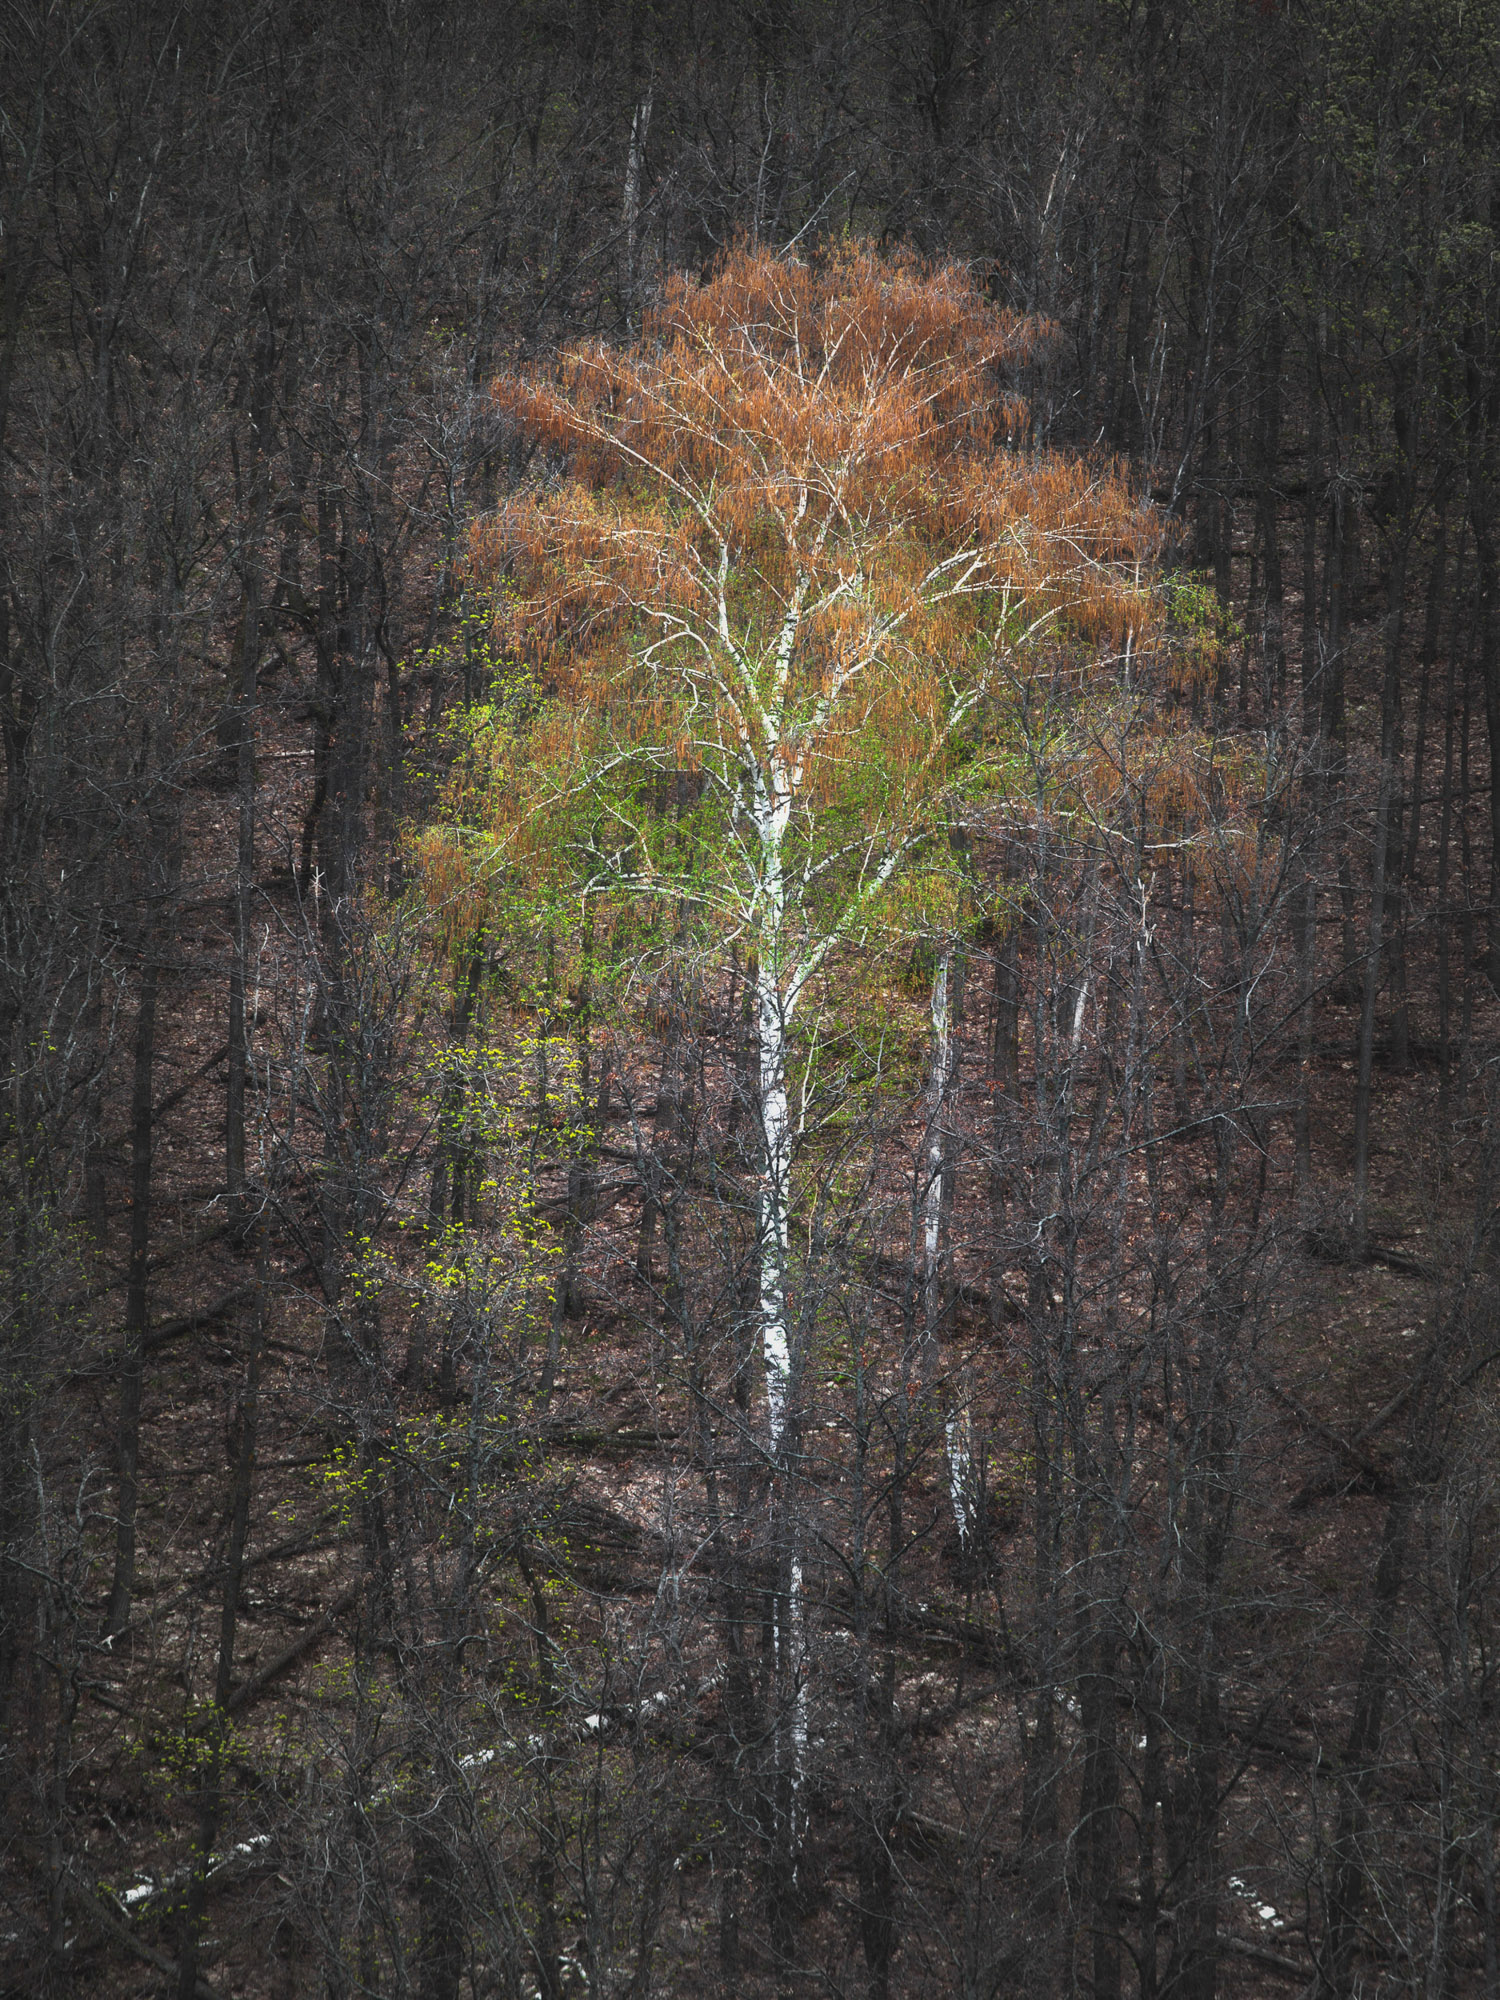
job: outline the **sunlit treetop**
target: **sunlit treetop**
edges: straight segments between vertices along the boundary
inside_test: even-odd
[[[974,601],[1007,592],[1034,617],[1045,608],[1097,642],[1115,642],[1150,616],[1134,568],[1156,548],[1156,528],[1118,478],[1064,457],[1023,455],[1007,446],[1026,416],[1007,379],[1053,336],[1050,327],[991,307],[959,266],[930,268],[853,245],[812,264],[744,248],[725,257],[707,282],[675,277],[629,350],[594,342],[569,349],[551,370],[496,383],[495,402],[526,434],[551,448],[567,477],[533,486],[480,530],[473,553],[482,567],[513,565],[523,586],[510,638],[555,674],[576,671],[645,615],[676,638],[727,597],[742,616],[774,626],[800,590],[804,598],[794,665],[821,681],[868,650],[872,636],[899,633],[901,649],[938,654],[982,617]]]
[[[834,901],[891,870],[938,816],[957,761],[973,762],[990,693],[1062,648],[1099,669],[1110,653],[1141,647],[1159,617],[1149,572],[1160,530],[1115,469],[1021,447],[1028,418],[1014,381],[1054,335],[1047,324],[996,309],[961,266],[930,266],[853,243],[806,261],[746,247],[725,255],[706,280],[672,279],[628,349],[590,342],[494,387],[496,407],[538,448],[525,485],[472,535],[471,574],[497,590],[497,644],[547,698],[520,744],[495,752],[485,813],[492,857],[525,865],[576,838],[560,805],[577,802],[583,774],[641,764],[699,772],[725,814],[725,907],[782,895],[767,875],[833,841],[853,856]],[[465,865],[453,847],[428,855],[436,880],[455,890]],[[637,817],[632,852],[649,873],[649,837]]]

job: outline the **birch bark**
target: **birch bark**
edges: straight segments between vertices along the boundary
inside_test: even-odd
[[[759,1224],[761,1340],[766,1377],[769,1454],[778,1491],[774,1502],[786,1544],[785,1589],[773,1612],[773,1643],[778,1684],[778,1738],[776,1758],[785,1821],[779,1830],[787,1872],[794,1885],[805,1827],[804,1791],[809,1747],[809,1709],[799,1517],[789,1480],[788,1426],[793,1414],[795,1375],[788,1296],[789,1290],[791,1176],[794,1135],[787,1081],[789,1029],[807,966],[787,967],[787,889],[784,854],[793,794],[792,775],[773,757],[770,770],[754,769],[752,776],[759,869],[758,896],[757,1027],[763,1160]]]
[[[945,1254],[955,1169],[950,1104],[958,1053],[954,1029],[961,996],[963,968],[951,945],[939,954],[931,992],[932,1060],[929,1080],[923,1192],[923,1263],[922,1280],[924,1389],[930,1394],[936,1389],[941,1357],[942,1324],[946,1309]],[[949,1407],[944,1427],[950,1496],[960,1545],[967,1554],[972,1545],[974,1531],[973,1510],[972,1424],[967,1402],[961,1397]]]

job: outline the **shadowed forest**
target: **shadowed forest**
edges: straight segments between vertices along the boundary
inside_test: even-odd
[[[270,2000],[647,2000],[650,1995],[1069,2000],[1500,2000],[1500,7],[1492,0],[387,0],[383,6],[7,0],[0,8],[0,1727],[0,1995]]]

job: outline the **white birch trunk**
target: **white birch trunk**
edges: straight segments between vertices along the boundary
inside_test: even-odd
[[[779,1453],[786,1421],[792,1369],[787,1299],[791,1148],[792,1134],[786,1075],[788,1007],[778,976],[783,891],[779,849],[767,857],[766,893],[769,907],[762,928],[757,1000],[759,1073],[764,1152],[759,1228],[760,1304],[763,1352],[767,1385],[769,1442],[773,1459]]]
[[[969,1404],[966,1397],[949,1414],[946,1426],[946,1438],[951,1502],[961,1547],[968,1552],[977,1526],[974,1518],[974,1490],[972,1472],[972,1428]]]
[[[945,949],[938,958],[931,994],[932,1054],[928,1096],[923,1227],[923,1304],[924,1370],[930,1379],[935,1367],[941,1304],[941,1230],[944,1169],[943,1118],[946,1104],[951,1056],[951,1031],[949,997],[951,953]]]
[[[923,1199],[923,1271],[922,1276],[924,1373],[929,1390],[938,1372],[940,1328],[943,1307],[942,1228],[948,1166],[944,1127],[955,1059],[951,1000],[952,952],[946,949],[939,955],[931,995],[932,1049],[925,1159],[926,1177]],[[974,1528],[972,1518],[972,1431],[967,1402],[950,1411],[945,1430],[951,1502],[961,1547],[969,1548]]]
[[[757,1026],[764,1159],[759,1222],[760,1308],[762,1346],[766,1378],[770,1457],[779,1470],[794,1381],[788,1296],[789,1220],[793,1131],[787,1084],[788,1033],[797,990],[783,963],[786,892],[781,850],[790,816],[790,794],[781,772],[773,770],[757,816],[761,862]],[[788,1704],[781,1753],[791,1793],[790,1824],[784,1829],[795,1867],[803,1836],[804,1809],[801,1801],[810,1739],[802,1570],[794,1496],[783,1487],[781,1500],[790,1546],[785,1597],[774,1613],[775,1646]]]
[[[626,242],[626,289],[627,319],[634,325],[636,298],[641,184],[644,152],[652,112],[653,90],[649,85],[644,96],[637,104],[633,114],[623,193],[623,219]]]

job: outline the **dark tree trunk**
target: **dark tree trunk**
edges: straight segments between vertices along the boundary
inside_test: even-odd
[[[257,1270],[254,1302],[247,1331],[243,1381],[232,1412],[229,1431],[230,1485],[227,1513],[227,1536],[213,1705],[204,1724],[196,1848],[180,1926],[178,2000],[193,2000],[197,1991],[200,1943],[207,1891],[207,1880],[222,1817],[224,1766],[229,1747],[228,1712],[253,1496],[258,1425],[260,1370],[267,1311],[267,1249],[263,1222],[258,1228]]]
[[[131,1108],[131,1219],[119,1409],[116,1422],[116,1522],[114,1571],[104,1629],[109,1636],[119,1636],[129,1623],[135,1582],[138,1496],[138,1472],[147,1320],[154,1130],[153,1087],[160,966],[155,939],[148,939],[141,977],[134,1042]]]

